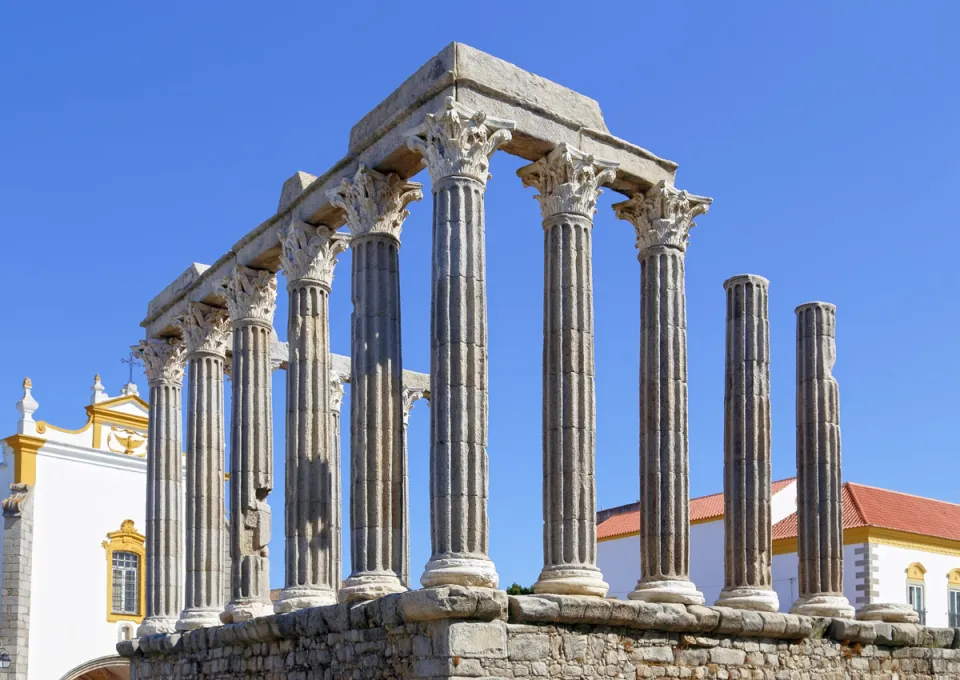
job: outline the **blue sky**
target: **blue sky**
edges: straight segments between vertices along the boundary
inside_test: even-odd
[[[21,378],[32,376],[43,420],[78,427],[94,372],[114,394],[127,376],[120,359],[139,338],[147,301],[193,261],[210,263],[275,209],[282,182],[298,169],[319,174],[345,154],[350,126],[450,41],[463,41],[597,99],[612,133],[679,163],[677,187],[714,197],[716,203],[692,234],[687,263],[691,485],[693,496],[721,489],[724,280],[735,273],[759,273],[771,279],[773,462],[775,478],[794,472],[794,307],[818,298],[838,305],[838,356],[845,479],[958,502],[960,498],[960,359],[957,354],[960,222],[955,205],[960,176],[957,3],[608,3],[595,12],[578,3],[490,5],[382,3],[6,3],[0,14],[0,219],[5,266],[0,269],[4,319],[0,381],[7,405],[5,433],[13,431]],[[490,548],[503,582],[533,583],[541,567],[541,377],[542,234],[537,203],[514,175],[522,161],[501,153],[494,157],[487,199],[490,364]],[[639,273],[630,226],[612,217],[610,190],[601,199],[595,227],[595,265],[599,504],[605,508],[637,499]],[[428,370],[430,195],[405,223],[401,255],[405,368]],[[428,410],[420,405],[410,421],[412,572],[417,577],[428,556]],[[275,376],[277,478],[274,496],[273,586],[282,586],[282,451],[283,375]],[[349,254],[341,259],[332,299],[333,350],[349,354]],[[282,292],[276,327],[285,336],[286,303]]]

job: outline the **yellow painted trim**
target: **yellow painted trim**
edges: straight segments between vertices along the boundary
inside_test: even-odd
[[[3,440],[13,451],[15,459],[14,468],[14,482],[31,485],[36,485],[36,459],[38,450],[46,443],[46,439],[21,434],[17,434]]]
[[[908,580],[922,583],[925,578],[926,570],[920,562],[914,562],[907,567],[906,572]]]
[[[843,533],[843,545],[855,545],[867,543],[912,549],[960,557],[960,541],[891,529],[869,526],[845,529]],[[797,553],[797,538],[774,539],[772,551],[774,555],[793,553]]]
[[[37,433],[44,434],[48,429],[69,434],[81,434],[87,430],[94,422],[92,416],[88,416],[88,420],[81,428],[75,429],[62,428],[51,424],[45,421],[37,421],[36,426]]]
[[[952,586],[956,586],[960,587],[960,569],[954,569],[949,572],[947,576],[948,580],[948,584]]]
[[[91,419],[94,424],[111,424],[136,429],[147,430],[149,420],[147,416],[139,416],[122,412],[118,412],[103,408],[103,405],[109,402],[100,402],[102,403],[87,406],[86,410]]]
[[[122,522],[119,530],[107,533],[108,540],[101,543],[106,552],[106,566],[107,570],[106,587],[106,617],[108,622],[131,621],[138,624],[143,621],[145,609],[145,563],[146,559],[145,542],[145,537],[136,530],[132,520],[128,519]],[[135,553],[139,557],[138,564],[138,614],[134,615],[130,614],[114,613],[112,607],[113,573],[112,562],[113,554],[118,551]]]

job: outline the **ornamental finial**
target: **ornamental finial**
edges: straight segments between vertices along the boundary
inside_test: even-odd
[[[343,179],[340,186],[327,194],[331,203],[345,212],[347,225],[354,239],[376,233],[386,234],[398,240],[403,222],[410,214],[405,208],[410,202],[422,200],[421,184],[404,180],[395,174],[385,175],[360,164],[352,180]]]
[[[18,425],[18,434],[25,434],[24,424],[34,424],[33,413],[38,409],[39,405],[32,395],[32,380],[28,377],[22,381],[23,394],[21,398],[16,404],[16,409],[21,415]]]
[[[489,118],[483,111],[475,111],[455,101],[453,97],[447,97],[443,107],[439,112],[426,115],[423,123],[407,134],[407,147],[421,153],[434,183],[443,178],[451,176],[466,176],[485,184],[491,176],[489,172],[489,160],[496,149],[510,141],[512,137],[511,131],[516,125],[514,121]]]
[[[689,238],[689,232],[695,225],[694,218],[707,212],[714,199],[687,193],[661,181],[644,193],[638,193],[629,200],[612,205],[618,218],[626,220],[634,225],[636,232],[636,245],[641,257],[648,249],[659,246],[672,247],[685,252]]]
[[[92,387],[91,404],[95,404],[109,399],[109,396],[106,392],[104,387],[103,387],[100,374],[96,374],[94,378],[94,383]]]
[[[564,213],[581,215],[591,219],[596,211],[596,201],[602,192],[600,185],[614,180],[619,163],[595,159],[592,155],[587,154],[566,143],[562,143],[544,157],[516,171],[525,187],[534,187],[541,192],[536,198],[540,204],[543,219]]]

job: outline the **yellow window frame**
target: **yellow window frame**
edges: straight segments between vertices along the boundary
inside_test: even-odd
[[[131,621],[138,624],[143,621],[145,609],[145,564],[146,560],[145,537],[135,529],[133,520],[127,519],[122,522],[119,530],[107,533],[107,540],[101,544],[106,553],[106,617],[108,622]],[[113,556],[115,552],[128,552],[138,555],[137,583],[138,593],[138,614],[118,613],[113,611],[112,593],[113,589]]]

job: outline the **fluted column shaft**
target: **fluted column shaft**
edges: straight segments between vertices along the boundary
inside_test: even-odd
[[[271,511],[266,499],[273,487],[273,464],[272,399],[270,347],[276,292],[276,277],[270,272],[237,266],[233,275],[221,283],[230,311],[233,339],[233,350],[231,374],[232,392],[230,475],[230,514],[232,577],[232,598],[221,618],[226,623],[237,622],[272,613],[269,595],[269,546],[271,527]]]
[[[395,493],[398,499],[398,504],[401,514],[398,524],[400,530],[395,533],[395,559],[394,570],[398,575],[402,584],[406,587],[410,588],[410,566],[409,543],[410,534],[409,521],[408,438],[408,426],[410,413],[416,401],[425,397],[425,392],[421,389],[410,388],[404,387],[402,394],[402,441],[400,471],[395,478]]]
[[[399,268],[400,227],[407,214],[404,205],[421,197],[418,184],[405,182],[395,175],[386,176],[361,166],[352,181],[345,180],[339,189],[331,193],[331,200],[345,211],[351,232],[352,266],[351,419],[351,574],[338,595],[341,601],[369,599],[405,589],[397,574],[396,534],[402,530],[403,511],[396,484],[397,476],[402,481],[402,367]]]
[[[150,398],[147,450],[146,537],[146,605],[145,618],[138,630],[139,635],[174,632],[182,604],[183,582],[182,557],[183,541],[180,520],[183,484],[181,452],[182,412],[181,398],[184,364],[184,347],[179,341],[142,341],[134,350],[143,361],[149,382]]]
[[[752,274],[732,277],[724,283],[726,294],[726,343],[724,421],[724,497],[725,585],[717,604],[730,607],[773,612],[779,610],[779,600],[772,589],[771,452],[770,382],[768,300],[768,280]]]
[[[286,539],[285,587],[274,606],[276,612],[288,612],[303,608],[335,603],[340,578],[335,543],[339,545],[339,451],[334,448],[330,387],[329,297],[337,254],[346,248],[346,239],[329,230],[295,222],[280,235],[284,250],[282,263],[288,280],[288,333],[289,361],[287,370],[285,527]]]
[[[423,155],[432,179],[433,207],[430,393],[432,400],[430,419],[431,440],[430,461],[431,530],[432,554],[420,582],[426,587],[453,584],[496,588],[499,578],[488,555],[489,533],[487,510],[488,478],[487,438],[488,416],[487,330],[484,198],[490,156],[498,146],[510,140],[511,122],[495,121],[455,103],[451,97],[441,112],[427,115],[424,124],[408,138],[408,144]]]
[[[689,232],[695,216],[706,212],[710,199],[694,196],[661,183],[648,191],[614,207],[620,217],[631,221],[636,229],[641,275],[640,399],[641,577],[630,598],[652,601],[703,604],[703,598],[689,579],[689,474],[685,281],[685,253]]]
[[[854,613],[843,593],[842,481],[838,385],[832,374],[836,356],[835,333],[835,305],[813,301],[797,308],[797,388],[796,393],[799,598],[791,610],[795,613],[822,616],[852,617]]]
[[[342,492],[341,488],[342,462],[341,433],[341,412],[343,399],[345,395],[345,385],[350,376],[344,374],[331,373],[330,387],[331,433],[333,444],[334,461],[336,465],[334,472],[334,495],[331,501],[333,508],[333,524],[335,528],[336,539],[332,547],[332,567],[335,575],[336,591],[338,595],[342,579]]]
[[[601,192],[599,184],[614,179],[616,164],[599,161],[564,143],[544,158],[517,171],[525,185],[537,187],[543,220],[544,240],[543,393],[543,569],[534,589],[539,593],[605,595],[608,589],[596,564],[596,486],[595,482],[596,418],[592,268],[592,231],[596,200]]]

